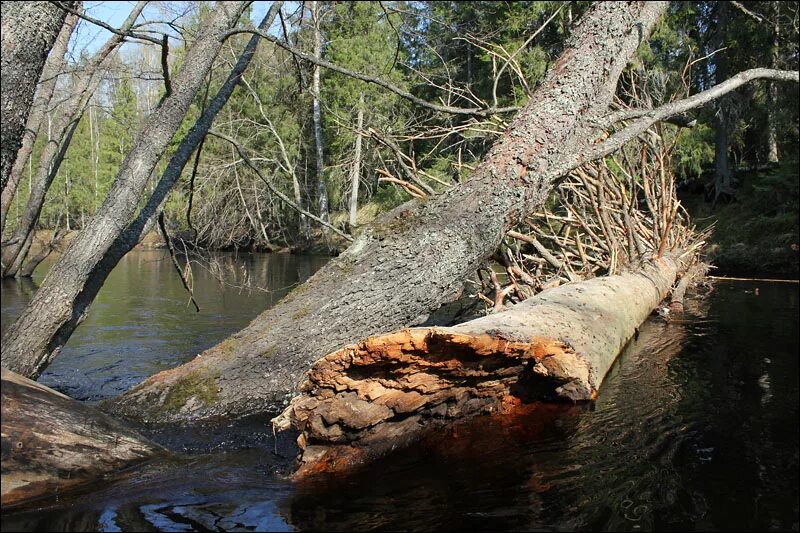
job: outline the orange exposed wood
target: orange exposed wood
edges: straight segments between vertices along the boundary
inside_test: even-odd
[[[622,347],[633,337],[636,329],[667,294],[682,263],[665,255],[640,266],[640,270],[557,287],[502,312],[494,313],[451,328],[412,328],[370,337],[325,356],[312,366],[300,388],[301,393],[273,423],[280,430],[293,426],[300,431],[301,465],[297,475],[347,469],[414,442],[433,429],[452,426],[456,421],[481,414],[513,413],[525,407],[526,401],[546,399],[576,401],[594,400],[600,383]]]
[[[301,389],[305,393],[296,398],[284,414],[275,420],[276,427],[282,430],[291,424],[302,430],[298,443],[304,451],[302,465],[294,476],[301,477],[350,468],[387,451],[401,440],[417,440],[429,429],[442,426],[444,422],[479,412],[509,412],[519,409],[522,403],[510,390],[525,370],[556,356],[574,355],[569,347],[559,340],[543,337],[534,337],[527,341],[508,339],[498,335],[465,333],[433,328],[408,329],[369,338],[328,355],[314,365]]]

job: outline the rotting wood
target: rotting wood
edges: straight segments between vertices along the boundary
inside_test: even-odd
[[[300,432],[301,464],[296,477],[346,469],[416,440],[427,431],[468,416],[498,411],[521,400],[552,399],[575,401],[593,400],[607,371],[636,329],[669,292],[682,266],[680,260],[667,256],[656,258],[633,271],[562,286],[544,292],[506,310],[449,328],[411,328],[368,338],[327,355],[312,366],[299,394],[273,423],[280,431],[294,425]]]
[[[44,386],[3,368],[2,373],[2,458],[0,469],[2,473],[0,500],[5,510],[8,506],[16,506],[98,480],[116,472],[167,452],[159,446],[150,442],[119,422],[95,409]]]

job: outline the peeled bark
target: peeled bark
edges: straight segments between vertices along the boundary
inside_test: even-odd
[[[0,500],[3,506],[19,505],[54,493],[60,494],[67,490],[99,479],[167,452],[159,446],[150,442],[122,424],[93,408],[7,370],[2,368],[2,487]]]
[[[9,175],[7,184],[2,191],[2,198],[0,202],[0,235],[4,230],[9,208],[15,194],[19,181],[32,154],[33,148],[38,132],[49,107],[56,85],[59,74],[63,72],[66,61],[66,54],[69,41],[78,21],[77,15],[68,14],[42,70],[41,79],[31,110],[26,122],[22,141]]]
[[[39,80],[47,57],[64,23],[66,12],[51,2],[17,2],[5,1],[1,3],[2,17],[2,27],[0,32],[2,43],[2,58],[0,62],[0,108],[2,112],[0,131],[0,188],[5,189],[10,172],[23,138],[25,124],[31,108],[37,84]],[[76,2],[66,2],[71,8]]]
[[[59,352],[64,343],[83,318],[94,296],[115,264],[128,250],[129,239],[136,231],[127,232],[152,173],[186,114],[222,45],[228,30],[235,25],[248,2],[219,2],[210,13],[194,43],[187,50],[182,69],[172,80],[172,93],[164,98],[159,107],[142,125],[102,206],[53,267],[34,297],[18,319],[3,336],[2,364],[8,368],[29,377],[36,377]],[[166,195],[184,166],[169,167],[169,176],[162,179],[154,194]],[[199,141],[206,132],[195,129],[186,136],[192,140],[180,148],[175,156],[187,161],[194,148],[186,151],[195,140]],[[151,197],[151,215],[160,203]],[[141,230],[150,216],[141,221]]]
[[[679,261],[665,256],[634,271],[561,286],[545,291],[506,310],[449,328],[413,328],[370,338],[330,354],[313,365],[298,395],[274,422],[280,430],[293,426],[302,431],[298,441],[302,451],[300,476],[311,473],[344,469],[419,438],[426,431],[463,417],[496,411],[525,400],[554,399],[581,401],[594,399],[606,373],[636,330],[669,291],[681,266]]]
[[[402,205],[369,225],[343,253],[276,305],[255,319],[247,328],[178,368],[156,374],[106,407],[126,416],[160,422],[243,415],[276,409],[289,399],[307,368],[322,356],[365,337],[424,322],[427,315],[460,293],[465,279],[496,250],[507,231],[521,218],[544,204],[554,180],[562,175],[564,166],[595,145],[597,134],[595,119],[607,113],[620,73],[666,8],[666,2],[603,2],[594,4],[578,24],[562,56],[469,180],[438,196]],[[166,401],[174,390],[186,391],[184,404]]]

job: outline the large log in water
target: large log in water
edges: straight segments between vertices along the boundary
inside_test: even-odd
[[[529,399],[563,399],[574,401],[593,399],[608,369],[638,327],[667,294],[678,274],[680,262],[666,256],[632,272],[575,283],[548,290],[505,311],[447,328],[413,328],[373,337],[331,353],[313,365],[299,395],[274,422],[279,430],[294,426],[302,432],[298,440],[302,453],[299,477],[314,472],[338,470],[349,467],[419,438],[424,432],[462,417],[501,410]]]
[[[469,180],[434,197],[401,205],[366,227],[349,248],[275,306],[261,314],[248,327],[177,368],[158,373],[104,407],[116,414],[149,422],[195,421],[220,417],[235,417],[282,408],[311,364],[326,354],[366,337],[425,322],[430,313],[459,296],[465,280],[496,250],[509,229],[546,202],[554,180],[563,175],[566,162],[579,160],[588,149],[594,150],[600,132],[593,121],[607,114],[620,73],[667,7],[667,2],[598,2],[593,5],[575,26],[563,54]]]
[[[16,505],[33,499],[63,492],[67,489],[93,481],[166,452],[109,416],[53,390],[2,368],[2,460],[0,469],[2,476],[0,501],[3,506]]]

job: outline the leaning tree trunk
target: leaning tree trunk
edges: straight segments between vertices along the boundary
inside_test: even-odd
[[[32,107],[26,123],[21,146],[17,154],[8,178],[8,182],[2,191],[2,197],[0,201],[0,234],[3,234],[9,208],[16,192],[17,187],[32,154],[35,141],[40,127],[49,107],[56,85],[59,74],[63,73],[66,62],[66,54],[70,38],[77,24],[78,16],[72,13],[68,14],[42,71],[40,84]]]
[[[298,440],[302,452],[300,474],[345,469],[417,439],[427,431],[467,416],[496,411],[524,400],[555,399],[578,401],[594,399],[601,383],[618,354],[669,291],[682,265],[679,260],[664,256],[633,271],[566,285],[545,291],[509,309],[449,328],[414,328],[377,336],[338,350],[315,363],[301,388],[302,392],[274,422],[278,429],[296,428],[302,432]]]
[[[2,1],[1,6],[1,29],[2,53],[0,61],[0,108],[2,115],[0,122],[0,187],[4,190],[17,153],[21,145],[26,121],[29,114],[38,82],[47,57],[64,23],[66,12],[52,2],[16,1]],[[71,8],[76,2],[66,2]]]
[[[39,157],[35,180],[26,205],[18,224],[10,238],[11,244],[2,249],[2,277],[15,277],[25,259],[25,251],[21,246],[34,232],[48,191],[54,180],[66,155],[73,135],[93,93],[96,91],[103,79],[103,65],[112,52],[123,42],[123,36],[114,33],[98,52],[97,51],[85,69],[74,77],[69,96],[60,106],[51,133],[53,141],[46,143]],[[120,28],[124,32],[131,28],[146,5],[145,1],[139,1]]]
[[[124,415],[154,421],[194,420],[222,415],[235,416],[279,408],[289,398],[309,365],[324,355],[366,337],[423,322],[428,314],[461,292],[464,280],[492,253],[515,222],[544,203],[555,179],[562,174],[565,163],[578,160],[583,152],[591,150],[598,135],[595,121],[607,112],[620,73],[667,7],[667,2],[602,2],[595,4],[579,22],[565,50],[537,90],[469,180],[436,197],[404,204],[367,226],[348,249],[275,306],[256,318],[248,327],[184,365],[153,376],[106,407]],[[176,390],[182,390],[183,404],[165,401]]]
[[[194,96],[188,92],[197,91],[223,41],[229,27],[234,25],[245,3],[235,4],[225,3],[206,24],[206,34],[200,35],[187,54],[184,65],[191,65],[190,71],[182,70],[173,82],[173,91],[140,130],[133,149],[123,162],[121,170],[101,209],[53,268],[24,312],[3,337],[3,364],[36,377],[54,358],[80,322],[112,269],[143,237],[154,215],[207,133],[214,119],[233,93],[255,52],[259,39],[252,37],[227,79],[201,116],[181,142],[144,208],[132,218],[153,167],[137,166],[142,160],[153,166],[180,122]],[[274,1],[259,27],[268,29],[283,3]]]
[[[2,339],[2,365],[28,377],[36,377],[58,353],[66,340],[83,317],[91,301],[115,263],[107,264],[109,253],[135,215],[151,174],[181,123],[205,78],[230,29],[235,25],[248,2],[219,2],[209,15],[196,39],[186,53],[181,71],[173,78],[171,92],[141,127],[102,206],[51,270],[42,285],[17,321],[11,326]],[[187,155],[179,149],[179,153],[188,160],[194,148]],[[204,131],[192,138],[201,139]]]
[[[115,420],[93,408],[7,370],[2,368],[2,484],[0,495],[3,507],[20,504],[55,493],[56,494],[107,476],[121,469],[166,453],[163,448],[150,442]]]

